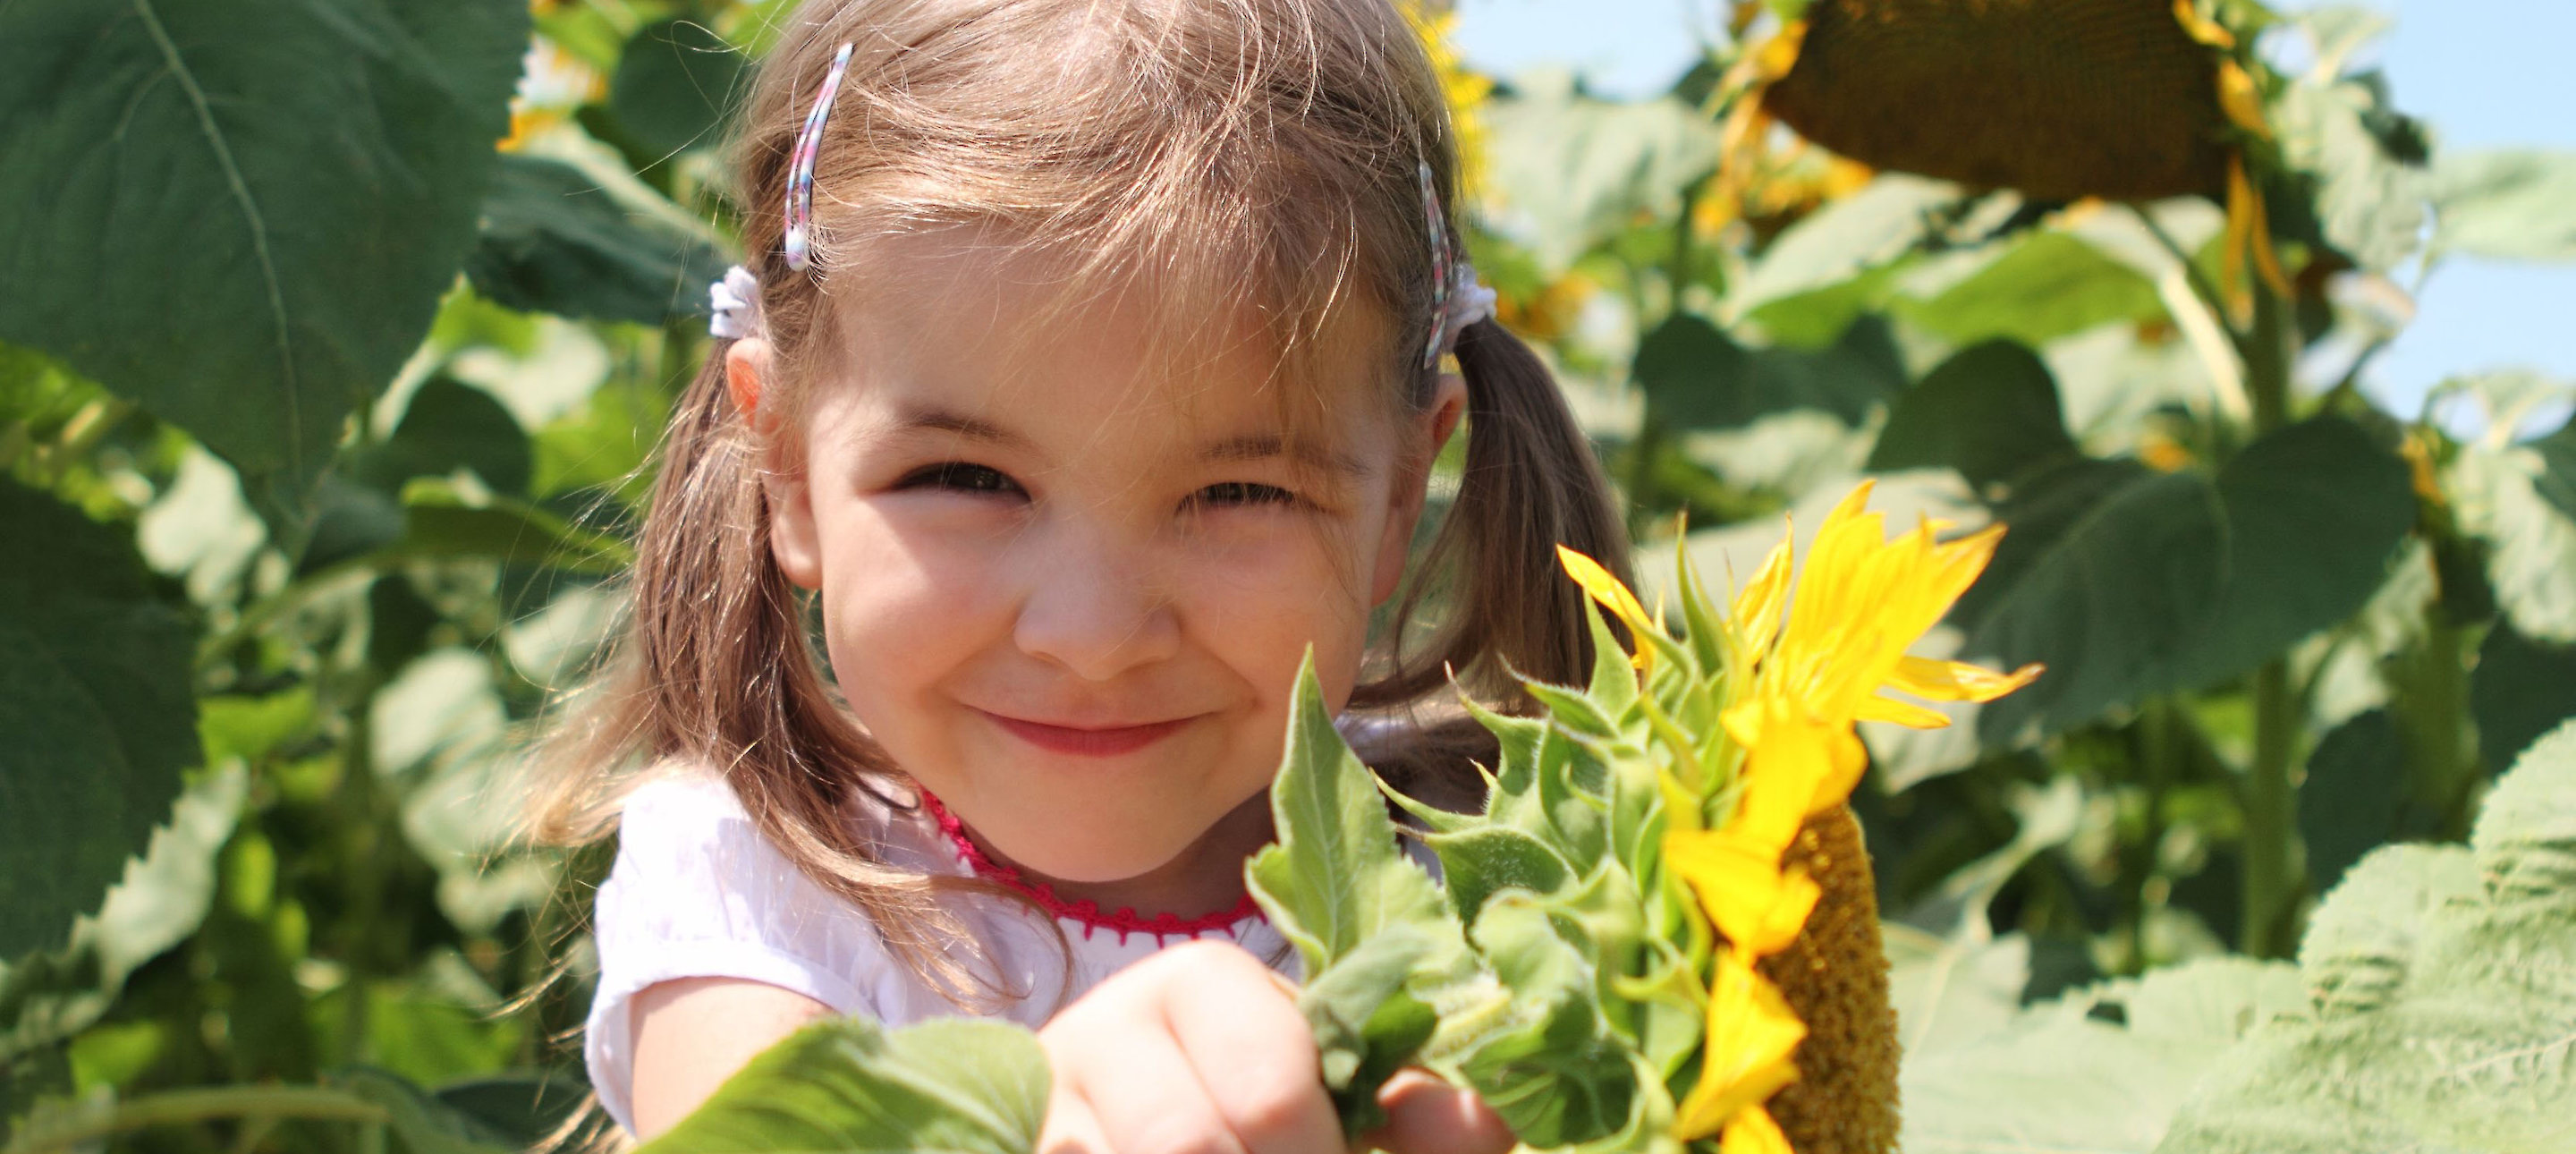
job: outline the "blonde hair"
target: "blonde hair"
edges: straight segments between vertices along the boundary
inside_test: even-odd
[[[1389,413],[1421,411],[1437,377],[1421,363],[1432,319],[1432,260],[1417,166],[1428,163],[1444,205],[1452,201],[1457,166],[1440,89],[1419,40],[1386,0],[807,0],[761,67],[741,111],[734,168],[744,244],[776,370],[759,403],[793,414],[810,365],[831,355],[830,298],[864,294],[875,242],[956,226],[989,231],[1066,261],[1075,285],[1154,284],[1157,327],[1179,348],[1225,318],[1262,317],[1290,383],[1327,331],[1366,334]],[[772,561],[759,464],[765,447],[729,398],[720,339],[672,414],[631,580],[631,619],[600,674],[569,706],[539,761],[550,768],[529,816],[540,839],[574,845],[606,837],[639,768],[676,761],[720,771],[760,830],[810,877],[863,910],[902,963],[963,1008],[1027,994],[1001,989],[937,894],[968,883],[889,867],[845,823],[850,792],[905,778],[838,703],[810,646],[802,601]],[[1467,388],[1465,475],[1437,536],[1418,566],[1349,706],[1390,716],[1362,749],[1373,765],[1416,792],[1469,804],[1482,787],[1468,760],[1493,758],[1489,735],[1455,710],[1438,710],[1450,683],[1505,712],[1530,710],[1510,671],[1566,683],[1586,675],[1591,651],[1578,590],[1557,574],[1552,547],[1562,541],[1624,571],[1625,541],[1608,485],[1540,359],[1490,320],[1467,327],[1454,348]],[[790,147],[835,49],[848,41],[854,52],[819,150],[813,193],[814,269],[792,273],[780,255]],[[1408,632],[1426,600],[1444,605],[1440,622]],[[1321,394],[1290,386],[1282,402],[1312,411]]]

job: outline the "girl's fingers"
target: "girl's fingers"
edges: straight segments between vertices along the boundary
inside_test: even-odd
[[[1162,1005],[1165,986],[1178,975],[1158,972],[1167,964],[1159,956],[1121,973],[1066,1009],[1039,1034],[1055,1074],[1055,1095],[1076,1097],[1091,1121],[1101,1154],[1247,1154],[1207,1094],[1172,1032]]]
[[[1175,962],[1193,968],[1189,979],[1167,985],[1163,1005],[1171,1030],[1209,1097],[1233,1134],[1251,1154],[1342,1154],[1345,1150],[1338,1117],[1322,1087],[1312,1030],[1272,971],[1240,948],[1179,946]]]
[[[1036,1154],[1112,1154],[1112,1150],[1088,1104],[1059,1079],[1051,1088],[1045,1121],[1036,1148]]]
[[[1471,1092],[1451,1086],[1422,1070],[1399,1071],[1380,1092],[1379,1100],[1390,1116],[1387,1123],[1363,1136],[1363,1144],[1399,1154],[1505,1154],[1514,1147],[1516,1139],[1504,1121]]]

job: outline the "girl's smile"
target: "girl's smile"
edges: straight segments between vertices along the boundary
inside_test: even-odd
[[[1038,748],[1054,752],[1090,757],[1112,757],[1136,751],[1178,731],[1193,719],[1187,718],[1131,725],[1082,725],[1052,724],[988,713],[995,723]]]

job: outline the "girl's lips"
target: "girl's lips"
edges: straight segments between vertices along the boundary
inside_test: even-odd
[[[1085,756],[1116,756],[1136,751],[1177,731],[1192,719],[1186,718],[1138,726],[1091,729],[1058,726],[987,713],[1000,726],[1029,743],[1050,751]]]

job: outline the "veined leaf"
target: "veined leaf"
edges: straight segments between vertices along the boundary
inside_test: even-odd
[[[253,502],[273,516],[301,509],[305,488],[330,459],[351,408],[380,392],[419,343],[474,236],[478,201],[492,173],[528,36],[528,6],[518,0],[226,0],[58,0],[0,7],[0,226],[0,338],[54,351],[80,372],[187,430],[235,465]]]
[[[1446,906],[1430,877],[1401,853],[1394,824],[1373,775],[1349,750],[1326,712],[1310,655],[1302,665],[1290,705],[1291,725],[1282,767],[1271,794],[1278,841],[1255,855],[1248,867],[1249,888],[1276,928],[1298,949],[1307,975],[1316,976],[1378,932],[1398,925],[1440,924]]]
[[[2576,723],[2536,743],[2489,795],[2466,854],[2455,848],[2391,847],[2365,859],[2321,905],[2301,954],[2305,979],[2323,998],[2318,1015],[2278,1019],[2256,1032],[2212,1067],[2158,1149],[2163,1154],[2214,1154],[2261,1151],[2437,1150],[2479,1154],[2527,1154],[2566,1149],[2576,1125],[2576,892]]]
[[[194,630],[185,614],[154,596],[130,533],[95,522],[45,493],[0,477],[0,541],[10,542],[16,555],[0,573],[0,730],[9,736],[0,745],[0,959],[63,944],[76,915],[91,912],[180,795],[183,770],[201,760],[192,689]]]
[[[805,1027],[751,1060],[698,1109],[671,1129],[638,1149],[638,1154],[743,1154],[748,1151],[873,1151],[932,1150],[955,1154],[1027,1154],[1036,1147],[1052,1076],[1034,1035],[1018,1025],[979,1019],[936,1019],[893,1031],[859,1018],[836,1018]]]

